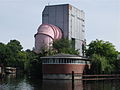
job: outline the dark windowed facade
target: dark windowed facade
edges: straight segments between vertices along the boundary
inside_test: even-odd
[[[42,63],[45,64],[89,64],[89,61],[82,60],[78,59],[73,59],[59,58],[52,58],[54,59],[51,58],[49,59],[44,59]]]

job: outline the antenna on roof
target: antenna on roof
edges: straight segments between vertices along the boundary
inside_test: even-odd
[[[48,7],[50,5],[49,1],[48,3]]]

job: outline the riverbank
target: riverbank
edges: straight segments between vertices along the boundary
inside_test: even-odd
[[[114,80],[112,79],[116,80],[114,79],[120,79],[120,74],[100,74],[98,75],[83,75],[82,78],[83,76],[82,80]]]

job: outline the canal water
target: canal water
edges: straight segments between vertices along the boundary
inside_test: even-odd
[[[120,90],[120,80],[112,80],[96,81],[88,81],[76,80],[74,81],[74,85],[72,84],[72,80],[45,80],[41,81],[40,79],[33,79],[24,75],[17,76],[15,75],[10,75],[6,76],[4,79],[0,79],[0,90]]]

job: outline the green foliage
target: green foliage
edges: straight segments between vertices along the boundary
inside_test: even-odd
[[[16,53],[22,50],[23,48],[19,41],[15,40],[10,40],[10,42],[8,42],[7,46],[13,51]]]
[[[28,49],[25,51],[26,53],[27,58],[24,64],[25,66],[25,71],[30,71],[30,67],[31,69],[33,65],[32,66],[32,62],[36,59],[38,59],[38,55],[34,53],[34,52],[29,49]]]
[[[94,40],[96,41],[92,41],[88,46],[88,49],[86,51],[86,56],[91,57],[93,58],[91,58],[92,60],[92,67],[94,67],[95,69],[95,67],[96,66],[96,68],[96,69],[100,70],[100,72],[101,74],[103,70],[105,74],[106,73],[115,72],[116,65],[115,65],[118,54],[118,53],[115,48],[113,44],[107,41],[106,42],[102,40]],[[99,69],[99,67],[98,68],[96,65],[98,64],[100,64],[98,66],[100,66],[101,69]],[[97,70],[96,73],[98,73]]]
[[[86,55],[89,56],[94,55],[92,54],[97,54],[101,56],[104,56],[110,58],[117,57],[117,53],[118,53],[115,48],[113,44],[107,41],[108,42],[102,41],[104,40],[100,40],[96,39],[98,40],[93,41],[88,45],[88,49],[86,51]]]
[[[22,46],[19,41],[15,40],[10,40],[10,43],[9,41],[7,45],[6,45],[2,43],[0,43],[0,63],[3,63],[4,66],[18,67],[22,69],[24,69],[24,63],[26,60],[26,53],[24,51],[20,51],[22,50]]]
[[[73,46],[72,48],[72,42],[70,40],[66,39],[60,39],[62,40],[57,40],[53,42],[53,48],[51,48],[48,50],[47,51],[44,47],[42,53],[38,54],[36,54],[32,51],[28,49],[25,51],[22,50],[22,46],[19,41],[15,40],[9,40],[11,41],[6,44],[0,43],[0,64],[3,64],[5,66],[18,67],[23,70],[27,72],[33,73],[39,76],[41,74],[42,68],[41,70],[42,65],[41,62],[40,57],[43,56],[53,55],[59,53],[76,54],[76,55],[79,54],[77,50],[74,50]],[[115,49],[113,44],[111,43],[100,40],[94,40],[96,41],[92,41],[88,46],[88,49],[86,51],[86,56],[90,57],[92,65],[91,68],[91,72],[94,74],[110,73],[112,72],[116,73],[120,73],[120,59],[117,59],[118,53]]]
[[[10,43],[9,41],[7,45],[6,45],[8,49],[9,47],[10,52],[8,56],[9,57],[5,59],[7,59],[7,66],[18,67],[23,69],[24,67],[24,63],[26,59],[26,55],[24,51],[20,51],[22,50],[22,46],[19,41],[15,40],[10,40]]]
[[[63,53],[70,54],[74,54],[78,55],[79,53],[77,49],[76,51],[73,47],[72,49],[72,41],[64,38],[63,39],[57,40],[53,42],[53,50],[54,48],[57,52],[58,53]]]
[[[22,50],[22,46],[19,41],[15,40],[9,40],[11,41],[6,44],[0,43],[0,64],[3,64],[6,68],[7,66],[10,67],[14,67],[19,68],[19,69],[24,71],[28,73],[30,72],[35,73],[39,73],[39,71],[41,72],[40,68],[41,64],[39,57],[40,59],[40,55],[35,54],[34,52],[28,49],[25,51]]]
[[[57,40],[53,42],[53,47],[58,50],[60,51],[61,48],[71,48],[71,41],[67,39],[63,38],[64,39]]]
[[[25,65],[26,69],[25,69],[28,74],[29,72],[29,75],[33,76],[31,77],[35,76],[35,77],[39,78],[43,77],[41,76],[42,74],[41,75],[42,71],[42,63],[40,59],[41,56],[45,56],[44,55],[43,53],[37,54],[32,51],[28,49],[25,51],[27,55],[27,59],[25,63]],[[37,76],[38,76],[39,77],[37,77]]]
[[[120,51],[117,58],[117,59],[114,64],[116,66],[115,69],[115,73],[119,73],[120,75]]]
[[[100,74],[111,73],[113,70],[111,66],[105,57],[95,54],[94,54],[89,58],[92,60],[91,63],[91,73],[94,74]]]
[[[6,62],[7,53],[8,53],[6,45],[2,43],[0,43],[0,64],[4,63],[5,65],[7,61]]]
[[[101,72],[101,64],[100,57],[94,54],[91,58],[92,59],[91,64],[91,70],[92,74],[100,74]]]
[[[53,48],[45,49],[47,48],[42,48],[40,53],[37,55],[40,57],[52,55],[56,54],[56,52]]]

